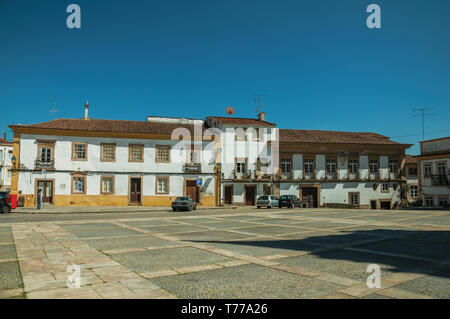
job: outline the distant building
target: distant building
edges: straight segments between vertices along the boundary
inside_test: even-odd
[[[13,152],[13,146],[12,142],[6,140],[6,135],[5,133],[4,138],[0,138],[0,191],[10,191],[11,187],[12,163],[11,161]]]
[[[420,182],[422,190],[422,196],[423,206],[430,206],[448,207],[450,200],[450,169],[450,137],[435,139],[421,142],[421,154],[418,158],[420,162]]]
[[[406,155],[405,160],[404,174],[406,178],[406,198],[408,206],[413,205],[413,206],[422,203],[422,191],[419,178],[419,161],[417,157],[409,156],[411,155]]]

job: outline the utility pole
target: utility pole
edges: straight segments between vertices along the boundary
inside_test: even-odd
[[[433,114],[425,113],[433,108],[419,108],[417,109],[413,109],[413,112],[418,112],[413,116],[416,117],[421,117],[422,121],[422,140],[425,140],[425,130],[424,125],[425,119],[425,115],[431,115]]]

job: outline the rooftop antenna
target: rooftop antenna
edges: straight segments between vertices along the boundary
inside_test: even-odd
[[[52,120],[55,120],[55,113],[59,111],[59,110],[56,109],[56,98],[54,95],[53,100],[53,105],[49,112],[52,113]]]
[[[256,94],[254,95],[255,97],[254,101],[257,105],[257,112],[258,114],[262,112],[261,111],[262,107],[263,107],[265,106],[261,104],[261,97],[268,96],[265,94]]]
[[[424,125],[425,119],[425,115],[434,115],[438,113],[426,113],[433,108],[416,108],[418,109],[413,109],[413,112],[418,112],[412,116],[417,117],[415,118],[420,117],[422,120],[422,141],[426,140],[425,139],[425,130]]]

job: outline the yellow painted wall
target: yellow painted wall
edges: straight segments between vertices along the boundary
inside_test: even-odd
[[[129,206],[128,201],[128,196],[124,195],[54,195],[54,206]],[[143,196],[142,202],[142,206],[155,207],[170,207],[172,202],[178,196]],[[201,196],[201,202],[200,206],[211,207],[215,206],[215,200],[214,196]],[[25,196],[25,207],[35,207],[34,195],[28,194],[22,194],[18,196]]]

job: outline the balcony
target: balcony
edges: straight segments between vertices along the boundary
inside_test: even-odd
[[[199,163],[188,163],[184,164],[184,173],[201,173],[201,164]]]
[[[47,169],[54,169],[54,160],[47,161],[37,160],[35,162],[35,169],[40,169],[38,170]]]
[[[444,175],[433,175],[429,176],[431,177],[432,186],[439,186],[450,185],[450,183],[448,177]]]

